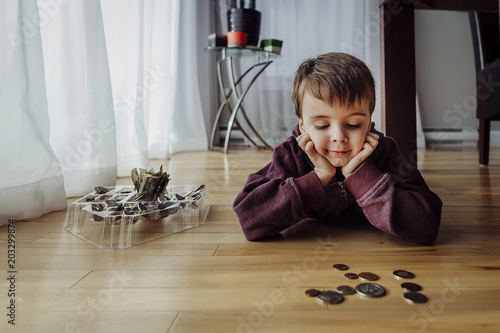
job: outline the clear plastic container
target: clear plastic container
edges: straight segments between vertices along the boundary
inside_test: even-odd
[[[152,241],[184,230],[204,224],[210,208],[209,194],[206,188],[194,185],[174,185],[167,187],[166,198],[159,198],[162,200],[148,201],[136,200],[136,192],[133,186],[106,187],[109,191],[103,194],[92,192],[72,203],[70,207],[65,230],[86,241],[108,251],[122,249]]]

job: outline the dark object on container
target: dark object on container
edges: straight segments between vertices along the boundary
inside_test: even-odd
[[[282,49],[283,41],[274,39],[265,39],[261,41],[260,46],[263,50],[280,54]]]
[[[247,33],[247,45],[257,46],[259,41],[260,30],[261,20],[261,12],[252,9],[242,8],[233,8],[227,11],[228,31],[239,31]]]
[[[223,47],[227,46],[227,36],[225,35],[220,35],[215,33],[208,35],[208,43],[210,48],[217,47]]]

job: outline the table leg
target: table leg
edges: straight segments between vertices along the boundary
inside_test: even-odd
[[[219,89],[222,92],[223,98],[215,119],[212,129],[210,145],[210,149],[214,150],[215,146],[214,143],[218,125],[223,111],[227,107],[230,114],[230,118],[228,122],[224,146],[223,151],[227,154],[232,128],[235,122],[240,129],[245,137],[255,146],[257,145],[240,124],[236,118],[238,111],[240,111],[247,125],[253,133],[266,148],[272,150],[272,148],[258,133],[248,118],[242,104],[243,100],[250,88],[258,77],[273,61],[269,61],[251,66],[249,69],[236,80],[235,80],[232,57],[224,57],[217,62],[217,70]],[[241,95],[238,92],[237,87],[245,76],[254,70],[258,65],[263,67],[257,72]],[[222,63],[225,62],[227,75],[229,83],[225,83],[222,73]],[[232,107],[229,98],[233,101],[234,107]],[[229,91],[226,95],[226,88],[229,88]]]
[[[210,144],[210,149],[215,150],[214,140],[215,142],[215,136],[222,112],[226,106],[231,115],[233,111],[228,99],[231,95],[234,89],[232,88],[226,96],[224,81],[222,76],[221,61],[232,61],[225,58],[217,62],[217,72],[218,76],[219,90],[222,91],[224,100],[222,102],[217,113],[212,129]],[[236,123],[241,130],[244,136],[255,146],[257,145],[248,135],[241,126],[236,119]]]
[[[406,5],[398,1],[386,1],[380,6],[381,23],[381,83],[382,131],[395,139],[401,152],[410,163],[417,165],[416,122],[416,89],[415,68],[414,5]]]
[[[247,93],[260,74],[273,62],[271,60],[270,62],[257,64],[253,66],[248,70],[238,79],[238,83],[241,82],[241,78],[252,70],[258,66],[263,66],[260,71],[255,74],[246,88],[240,97],[237,93],[236,86],[234,79],[234,74],[232,62],[230,68],[230,74],[229,76],[232,89],[237,100],[237,102],[233,109],[234,112],[232,113],[228,123],[225,141],[224,148],[224,152],[227,153],[232,128],[237,114],[240,109],[245,120],[252,131],[263,144],[267,148],[272,150],[271,146],[259,135],[248,119],[245,112],[241,105]]]

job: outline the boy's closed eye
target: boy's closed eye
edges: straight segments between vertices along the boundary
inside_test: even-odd
[[[362,127],[362,124],[346,124],[345,126],[349,129],[351,130],[358,129]],[[315,125],[315,129],[318,130],[324,130],[328,128],[329,127],[328,123],[327,125]]]
[[[318,130],[324,130],[328,128],[330,126],[327,124],[325,125],[315,125],[315,129]]]

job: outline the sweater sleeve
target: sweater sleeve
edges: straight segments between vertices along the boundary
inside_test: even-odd
[[[398,150],[396,144],[392,138],[386,137],[379,144],[377,156],[367,160],[353,173],[344,181],[345,185],[355,197],[364,214],[372,225],[385,232],[400,238],[424,244],[432,244],[437,236],[440,223],[442,203],[438,196],[429,189],[419,171],[406,160]]]
[[[261,170],[249,176],[245,185],[234,201],[233,208],[241,225],[243,233],[248,240],[256,240],[279,232],[309,216],[313,212],[320,209],[327,204],[326,194],[317,176],[311,169],[307,170],[298,158],[302,155],[292,150],[296,147],[289,145],[281,145],[275,148],[272,161]]]

